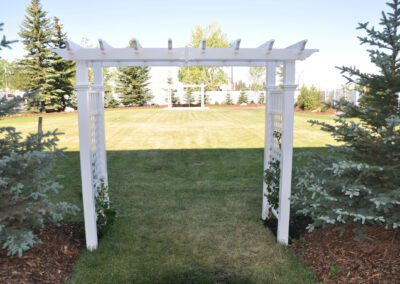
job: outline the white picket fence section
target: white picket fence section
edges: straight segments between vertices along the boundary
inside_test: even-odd
[[[241,91],[208,91],[205,93],[206,99],[206,104],[226,104],[227,95],[229,92],[233,104],[237,104],[241,93]],[[162,105],[168,105],[168,96],[167,92],[162,92],[160,93],[153,94],[153,98],[150,100],[149,104]],[[265,97],[266,91],[245,91],[245,95],[247,96],[248,103],[258,103],[260,96],[264,98],[263,101],[265,101]],[[183,104],[186,103],[185,98],[185,94],[179,90],[175,93],[175,97]],[[196,102],[194,103],[198,103],[201,95],[201,91],[195,91],[191,93]]]
[[[324,93],[323,102],[332,104],[333,103],[342,99],[344,99],[351,102],[356,105],[358,105],[358,101],[360,96],[360,92],[353,90],[333,89],[329,90],[325,90]]]

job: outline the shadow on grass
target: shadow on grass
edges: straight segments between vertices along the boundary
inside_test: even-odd
[[[262,182],[263,148],[250,148],[248,149],[200,149],[156,150],[107,151],[108,171],[111,189],[118,185],[125,180],[130,178],[123,175],[128,174],[132,177],[145,175],[146,181],[150,176],[154,183],[161,178],[167,177],[164,182],[168,183],[168,178],[174,179],[186,179],[186,182],[191,181],[196,182],[204,180],[214,182],[232,180],[250,179],[253,186],[259,186]],[[66,190],[61,194],[68,199],[81,199],[81,185],[79,152],[73,152],[67,151],[57,162],[55,174],[63,176],[62,182]],[[295,148],[293,158],[293,171],[306,165],[307,161],[307,154],[318,154],[327,155],[327,148],[319,147],[310,147],[308,148]],[[158,172],[161,176],[157,177]],[[137,180],[134,182],[141,182]]]
[[[110,191],[111,199],[117,209],[117,220],[112,229],[102,240],[98,250],[93,253],[84,252],[77,264],[71,282],[76,283],[105,282],[126,283],[311,283],[313,278],[310,272],[287,249],[276,244],[275,239],[260,220],[262,185],[263,149],[189,149],[187,150],[158,150],[112,151],[107,152]],[[81,206],[81,196],[79,158],[79,152],[65,152],[65,158],[58,161],[55,173],[64,175],[62,182],[65,188],[57,198],[70,201]],[[294,168],[304,166],[306,160],[295,158],[300,153],[327,153],[325,148],[295,148]]]

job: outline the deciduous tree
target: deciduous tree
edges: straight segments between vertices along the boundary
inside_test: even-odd
[[[227,83],[227,76],[221,67],[183,67],[179,69],[178,76],[179,80],[185,84],[206,84],[206,91],[211,90],[218,90],[220,85]],[[229,43],[226,35],[218,24],[214,23],[203,28],[199,26],[196,26],[193,33],[190,41],[189,46],[194,47],[199,47],[203,39],[206,39],[206,48],[228,47]]]

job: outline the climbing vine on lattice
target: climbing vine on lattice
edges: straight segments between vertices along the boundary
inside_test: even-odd
[[[268,166],[264,173],[264,181],[266,184],[266,189],[267,193],[265,193],[268,203],[274,210],[278,210],[279,206],[279,199],[280,177],[281,172],[280,167],[280,159],[276,158],[273,155],[268,163]],[[278,142],[279,152],[281,149],[281,144],[282,132],[274,130],[273,135],[274,139]]]

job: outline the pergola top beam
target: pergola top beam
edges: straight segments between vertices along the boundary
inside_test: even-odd
[[[56,49],[52,50],[67,60],[86,61],[91,65],[95,62],[101,62],[102,66],[209,66],[265,66],[267,62],[303,60],[319,50],[313,49],[305,49],[306,40],[300,42],[285,48],[273,48],[274,40],[268,41],[258,48],[240,48],[241,39],[237,39],[229,48],[206,48],[206,40],[201,41],[200,48],[187,47],[179,48],[173,48],[172,40],[168,39],[168,48],[142,48],[137,39],[132,39],[132,48],[114,48],[109,45],[103,40],[99,40],[100,48],[84,48],[69,41],[66,49]]]

